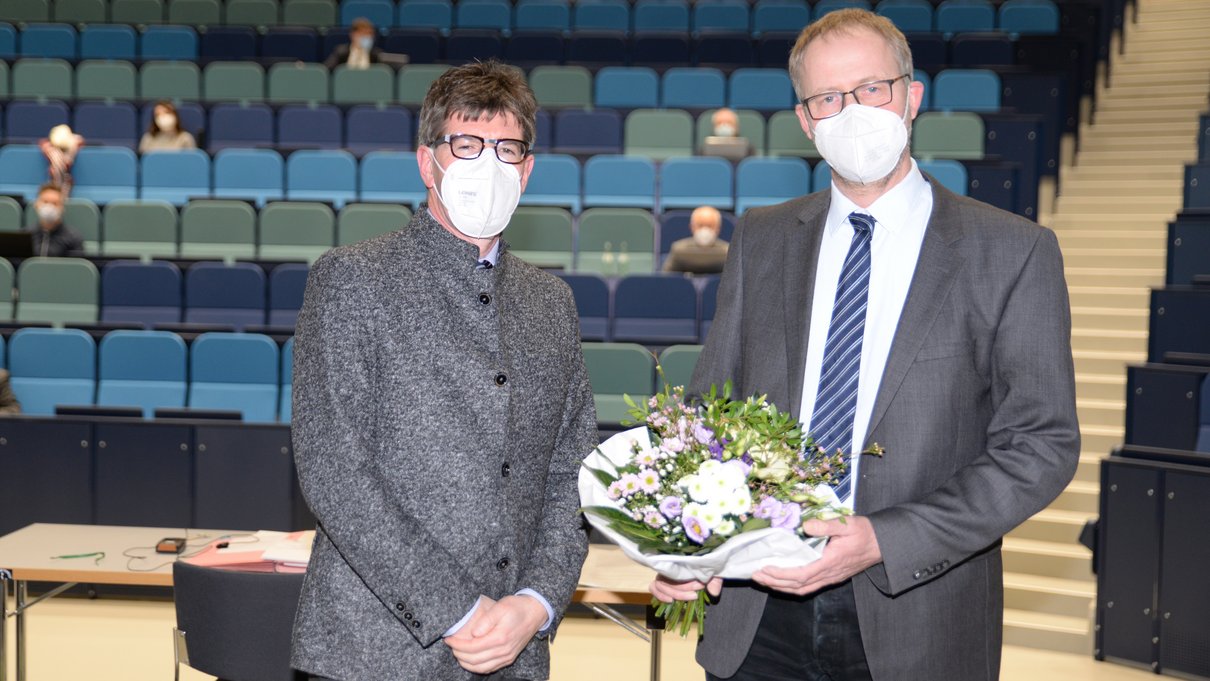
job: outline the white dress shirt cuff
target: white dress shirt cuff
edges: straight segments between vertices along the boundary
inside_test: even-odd
[[[444,632],[443,637],[449,637],[454,635],[470,621],[480,604],[480,599],[477,599],[471,609],[456,623]]]
[[[516,595],[524,595],[532,597],[538,601],[543,607],[547,614],[547,619],[545,623],[538,632],[543,632],[550,628],[554,620],[555,614],[553,608],[543,596],[534,590],[529,588],[524,588],[517,592]]]

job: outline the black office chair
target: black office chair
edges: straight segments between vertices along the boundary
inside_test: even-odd
[[[303,574],[253,573],[202,567],[177,561],[173,567],[176,616],[177,625],[174,629],[175,679],[179,680],[180,664],[185,664],[199,671],[232,681],[294,681],[303,677],[293,672],[289,664],[292,627],[303,578]]]

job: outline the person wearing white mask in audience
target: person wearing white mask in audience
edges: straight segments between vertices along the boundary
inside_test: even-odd
[[[83,254],[83,241],[82,236],[63,223],[64,207],[64,196],[61,188],[54,184],[45,184],[39,190],[35,205],[38,224],[31,228],[32,248],[34,255],[45,257],[77,256]]]
[[[682,272],[694,274],[707,274],[721,272],[725,263],[729,247],[727,242],[719,238],[721,229],[722,217],[718,209],[708,206],[703,206],[694,210],[690,218],[690,226],[691,236],[674,242],[662,269],[667,272]]]
[[[351,69],[363,70],[368,69],[371,64],[378,63],[381,59],[382,50],[375,45],[375,41],[377,33],[374,24],[365,18],[357,18],[350,24],[349,43],[336,46],[325,62],[325,66],[331,71],[342,64]]]
[[[597,445],[596,410],[581,352],[576,304],[566,283],[511,254],[502,237],[534,166],[537,101],[520,70],[491,60],[449,69],[432,84],[421,107],[417,161],[429,198],[408,224],[377,238],[330,250],[311,268],[294,341],[293,447],[303,493],[319,524],[293,631],[293,666],[315,679],[549,679],[549,642],[573,594],[587,550],[576,485],[581,459]]]
[[[139,146],[139,153],[145,153],[155,151],[176,151],[193,149],[197,147],[195,139],[192,134],[182,128],[177,110],[173,103],[165,100],[156,103],[153,110],[153,115],[147,130],[141,138]]]
[[[724,107],[716,110],[712,115],[711,121],[713,135],[719,137],[735,137],[739,135],[739,121],[738,116],[735,111],[729,108]]]

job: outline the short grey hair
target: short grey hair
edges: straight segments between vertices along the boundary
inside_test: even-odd
[[[442,129],[447,119],[453,116],[472,121],[489,119],[502,114],[511,115],[520,124],[525,142],[532,147],[535,141],[537,101],[521,69],[493,60],[484,62],[474,62],[447,70],[432,83],[423,101],[420,114],[419,137],[421,145],[434,146],[447,132]]]

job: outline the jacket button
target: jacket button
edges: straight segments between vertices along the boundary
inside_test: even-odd
[[[495,383],[499,386],[503,386],[507,382],[507,378],[505,374],[501,373],[496,375],[495,379]]]
[[[509,559],[506,557],[500,559],[496,565],[497,569],[501,571],[505,570],[509,567],[510,563]]]
[[[409,612],[405,612],[404,615],[404,619],[407,620],[412,620],[413,618],[413,614]]]
[[[478,298],[481,303],[485,305],[490,304],[491,298],[489,294],[485,293],[481,293]]]
[[[423,625],[421,625],[421,621],[417,619],[416,619],[412,621],[412,624],[414,628],[419,628]]]
[[[510,463],[506,462],[501,465],[501,473],[502,477],[509,477],[511,472],[511,468]]]
[[[400,602],[395,604],[395,607],[397,611],[404,611],[405,607],[403,603]]]
[[[914,579],[916,580],[920,580],[923,576],[923,572],[921,571],[916,571],[913,575]]]

